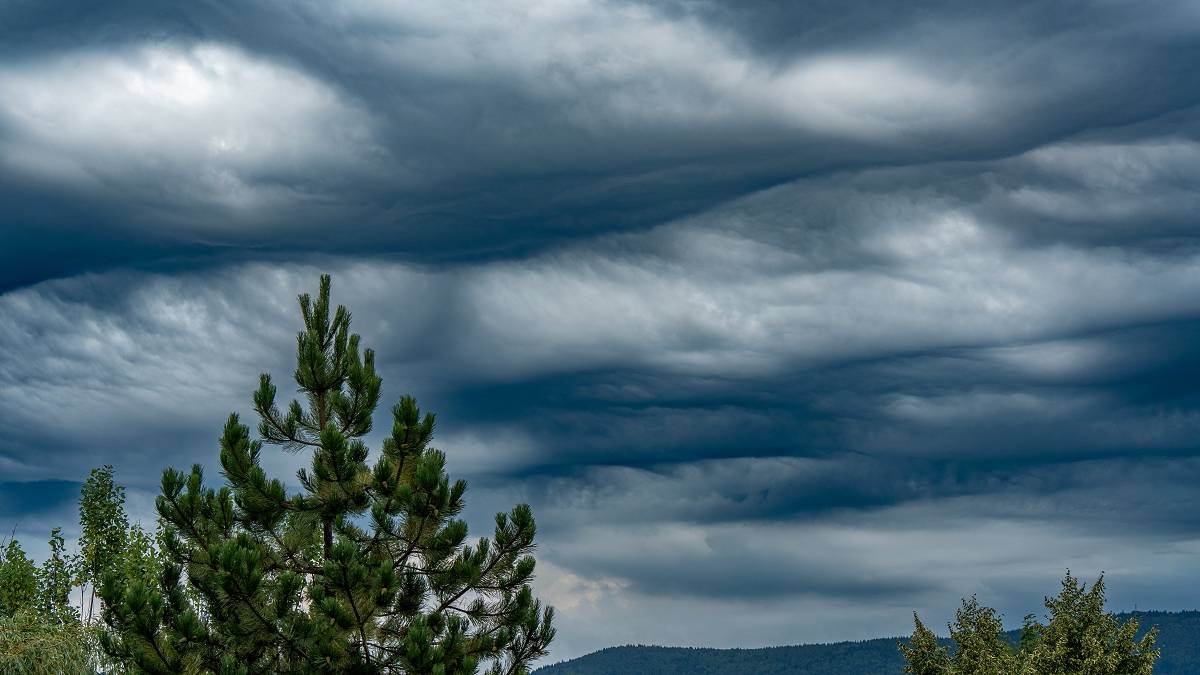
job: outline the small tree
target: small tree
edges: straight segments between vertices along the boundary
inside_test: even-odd
[[[916,675],[1014,675],[1017,671],[1017,660],[1005,638],[1001,620],[993,609],[980,605],[976,596],[964,600],[956,612],[955,621],[948,626],[954,649],[952,654],[920,620],[919,616],[914,612],[915,630],[907,645],[900,643],[899,647],[907,663],[904,672]]]
[[[283,412],[275,405],[276,387],[265,373],[253,398],[261,441],[254,440],[235,414],[229,417],[220,440],[220,463],[228,484],[216,490],[205,487],[201,468],[165,471],[157,506],[163,525],[164,570],[156,586],[133,576],[110,575],[101,593],[109,632],[101,637],[105,650],[137,670],[149,672],[293,673],[336,672],[454,675],[475,673],[481,665],[496,675],[525,674],[531,661],[543,655],[554,635],[551,608],[543,609],[531,592],[535,522],[527,505],[497,515],[494,537],[467,544],[467,525],[460,519],[466,483],[448,481],[443,453],[430,447],[435,418],[421,413],[414,399],[406,396],[392,409],[392,427],[373,466],[367,466],[368,448],[361,439],[370,432],[381,386],[371,349],[359,350],[359,336],[349,332],[350,313],[340,305],[331,313],[329,276],[323,276],[315,303],[307,294],[299,297],[304,329],[298,334],[295,380],[305,402],[293,401]],[[268,478],[260,463],[263,442],[310,453],[310,467],[297,473],[300,490],[290,494],[281,481]],[[180,586],[191,585],[196,603]]]
[[[1041,639],[1044,628],[1036,619],[1036,615],[1028,614],[1024,617],[1022,627],[1019,632],[1017,648],[1018,660],[1018,673],[1033,673],[1030,661],[1033,652]]]
[[[66,600],[70,587],[70,575],[63,557],[63,540],[57,528],[52,531],[50,542],[51,555],[40,569],[28,558],[17,541],[11,538],[5,546],[0,564],[0,673],[18,673],[34,675],[74,675],[78,673],[95,673],[89,650],[89,640]]]
[[[1106,597],[1103,575],[1089,588],[1068,572],[1062,583],[1062,590],[1056,598],[1046,598],[1045,605],[1049,612],[1049,623],[1039,630],[1036,644],[1026,661],[1026,672],[1032,675],[1067,673],[1085,673],[1089,675],[1150,675],[1160,652],[1155,647],[1157,630],[1153,628],[1140,638],[1136,639],[1139,623],[1136,617],[1122,623],[1112,614],[1104,611]]]
[[[955,623],[950,627],[951,638],[955,644],[952,672],[958,675],[1012,675],[1017,670],[1017,660],[1005,637],[1001,620],[994,610],[980,605],[975,597],[964,600],[956,615]]]
[[[0,561],[0,615],[13,616],[20,612],[36,609],[37,588],[37,569],[33,561],[28,558],[20,544],[15,538],[9,538],[3,552],[3,557]]]
[[[899,648],[906,661],[904,672],[914,675],[951,675],[951,663],[947,648],[940,643],[937,638],[921,621],[918,615],[914,612],[913,616],[915,629],[907,645],[900,641]]]
[[[1122,623],[1113,615],[1104,611],[1105,597],[1103,576],[1089,589],[1067,572],[1060,595],[1044,600],[1051,618],[1044,627],[1028,614],[1020,633],[1018,653],[1014,654],[995,611],[979,604],[975,597],[963,601],[950,630],[956,648],[951,656],[914,613],[916,629],[907,646],[901,642],[899,648],[906,661],[904,672],[916,675],[1151,675],[1159,653],[1154,647],[1156,630],[1152,629],[1139,639],[1137,619]]]
[[[49,541],[50,555],[39,570],[37,575],[39,612],[50,622],[55,624],[78,623],[78,615],[69,603],[69,597],[72,586],[72,576],[69,559],[65,552],[65,541],[61,534],[61,528],[55,527],[51,532]]]
[[[163,563],[162,558],[154,539],[140,524],[134,524],[129,530],[125,548],[121,553],[118,561],[120,577],[129,580],[140,579],[147,584],[155,584],[161,575]]]
[[[125,509],[125,487],[114,483],[114,471],[111,464],[93,469],[81,488],[79,507],[79,514],[81,531],[75,583],[80,586],[81,615],[85,625],[92,622],[96,591],[107,573],[116,571],[120,565],[122,555],[126,548],[129,524]],[[88,592],[85,598],[85,588]]]

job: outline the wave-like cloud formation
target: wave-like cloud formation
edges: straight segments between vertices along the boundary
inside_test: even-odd
[[[472,523],[520,499],[533,503],[541,526],[542,592],[563,610],[557,657],[620,642],[748,645],[864,637],[906,631],[912,609],[943,616],[960,595],[976,591],[1018,618],[1070,567],[1080,574],[1108,570],[1118,606],[1190,607],[1196,543],[1200,338],[1200,133],[1194,4],[1062,8],[1061,3],[929,4],[919,13],[850,4],[573,2],[458,4],[270,3],[234,12],[217,3],[9,3],[0,12],[0,426],[0,520],[14,520],[24,541],[72,519],[71,485],[87,467],[111,461],[130,487],[133,510],[147,518],[160,467],[214,462],[214,437],[229,410],[244,412],[260,370],[286,380],[296,327],[294,299],[329,271],[366,344],[378,349],[388,399],[412,391],[439,419],[452,470],[471,479]],[[268,452],[269,471],[287,477],[304,458]],[[705,616],[749,616],[736,631]]]
[[[1195,9],[1191,3],[1163,3],[1151,13],[1132,6],[1064,9],[1059,3],[975,4],[969,13],[949,2],[903,13],[847,3],[836,12],[799,2],[789,9],[774,3],[498,2],[469,10],[453,2],[272,4],[234,10],[218,4],[127,1],[110,3],[8,3],[0,15],[0,192],[20,232],[5,232],[0,287],[9,288],[54,276],[234,247],[289,251],[318,250],[456,260],[526,254],[577,236],[644,228],[798,176],[839,169],[1013,155],[1049,141],[1096,129],[1169,118],[1197,104]]]

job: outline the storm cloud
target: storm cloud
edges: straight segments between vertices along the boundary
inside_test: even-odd
[[[111,462],[146,520],[162,466],[213,465],[219,425],[231,410],[246,414],[259,371],[288,376],[298,322],[294,299],[328,271],[366,344],[377,349],[387,400],[412,392],[437,415],[452,472],[471,480],[470,519],[477,530],[517,499],[531,502],[540,521],[539,591],[561,611],[557,659],[620,642],[744,646],[869,637],[906,631],[914,608],[937,620],[973,591],[1018,621],[1068,568],[1087,577],[1106,570],[1117,608],[1192,609],[1200,542],[1200,388],[1200,112],[1200,15],[1194,3],[924,3],[901,11],[859,4],[575,1],[525,3],[268,3],[237,9],[218,3],[8,3],[0,12],[0,417],[0,524],[32,542],[73,519],[72,489],[91,466]],[[277,452],[268,469],[287,478],[304,459]]]

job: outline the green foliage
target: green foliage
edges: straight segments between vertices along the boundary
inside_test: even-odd
[[[950,626],[951,638],[955,644],[951,672],[955,675],[1009,675],[1017,671],[1017,659],[1006,639],[1001,620],[993,609],[979,605],[976,596],[963,601],[956,613],[955,623]]]
[[[50,556],[40,568],[29,559],[15,539],[9,540],[0,563],[0,674],[67,674],[95,672],[89,648],[92,642],[67,601],[71,586],[71,573],[64,551],[64,542],[59,529],[55,527],[50,536]]]
[[[122,564],[122,554],[126,550],[129,524],[124,508],[125,498],[125,488],[114,482],[112,465],[104,466],[93,469],[81,488],[79,511],[81,532],[75,582],[81,587],[81,601],[85,623],[91,624],[96,589],[107,574],[118,571]],[[90,586],[91,591],[86,601],[82,596],[84,586]]]
[[[55,622],[32,611],[24,610],[10,616],[0,615],[0,675],[93,675],[96,669],[89,650],[90,638],[85,629],[78,621]]]
[[[4,549],[3,558],[0,562],[0,616],[12,616],[20,612],[35,609],[38,588],[37,569],[33,561],[27,557],[16,538],[10,538]]]
[[[899,648],[906,661],[904,672],[914,675],[951,675],[951,661],[947,649],[921,621],[918,615],[914,612],[914,619],[915,629],[908,644],[900,643]]]
[[[882,675],[902,673],[906,663],[894,639],[876,639],[859,642],[848,642],[753,649],[723,649],[632,646],[607,648],[575,659],[538,668],[534,675]],[[1174,613],[1158,612],[1118,615],[1119,622],[1136,617],[1143,628],[1153,623],[1158,629],[1156,643],[1162,647],[1163,655],[1153,668],[1154,675],[1194,675],[1200,672],[1200,611]],[[1021,630],[1005,633],[1006,641],[1015,645],[1019,644]],[[945,647],[953,644],[947,638],[937,638],[934,643]],[[901,644],[910,645],[912,639],[906,638]],[[1078,675],[1078,670],[1060,675]]]
[[[932,635],[916,618],[916,629],[908,646],[901,644],[900,650],[907,663],[905,672],[932,675],[943,673],[950,675],[1151,675],[1159,653],[1154,647],[1157,631],[1153,629],[1139,636],[1139,624],[1136,618],[1123,623],[1114,615],[1104,611],[1105,597],[1103,576],[1090,589],[1068,573],[1063,581],[1060,595],[1045,600],[1050,620],[1045,627],[1037,623],[1032,615],[1026,616],[1018,638],[1018,653],[1013,652],[1010,635],[1003,632],[1001,620],[991,608],[981,606],[975,597],[964,601],[949,629],[955,646],[948,669],[943,669],[943,652]]]
[[[1157,675],[1191,675],[1200,671],[1200,612],[1139,612],[1131,614],[1118,615],[1118,620],[1136,619],[1139,624],[1139,636],[1151,630],[1155,630],[1155,647],[1161,651],[1161,657],[1155,662],[1153,672]]]
[[[462,510],[466,483],[448,481],[444,454],[430,446],[435,420],[406,395],[392,410],[392,426],[373,467],[367,464],[368,448],[361,438],[371,431],[381,386],[371,349],[360,350],[359,336],[349,332],[350,314],[343,306],[330,311],[329,277],[322,277],[317,301],[299,296],[304,328],[298,335],[295,380],[304,398],[280,410],[270,375],[263,374],[253,398],[261,441],[251,439],[248,427],[231,414],[220,438],[220,461],[227,486],[207,488],[199,465],[186,472],[166,469],[156,506],[160,516],[163,565],[153,584],[131,570],[108,574],[101,592],[108,631],[101,638],[105,650],[134,671],[156,673],[199,672],[242,673],[336,672],[459,675],[483,668],[495,675],[522,675],[553,639],[552,612],[531,596],[535,523],[527,505],[497,515],[494,536],[469,545]],[[289,493],[281,481],[269,478],[260,464],[263,442],[310,453],[310,466],[297,474],[300,492]]]
[[[1059,673],[1079,673],[1087,675],[1150,675],[1160,652],[1154,647],[1157,631],[1152,629],[1137,639],[1139,623],[1135,617],[1123,623],[1113,615],[1104,611],[1106,597],[1103,576],[1090,589],[1068,573],[1062,583],[1062,590],[1058,596],[1045,601],[1049,614],[1049,623],[1038,631],[1038,639],[1026,662],[1023,675],[1055,675]]]
[[[1022,627],[1017,634],[1017,642],[1016,646],[1018,655],[1019,666],[1021,670],[1025,669],[1032,653],[1042,637],[1043,627],[1038,623],[1034,614],[1027,614],[1024,618]]]
[[[915,630],[907,645],[900,643],[899,648],[906,661],[904,672],[916,675],[1013,675],[1018,672],[1018,663],[1003,629],[1002,622],[993,609],[980,605],[975,596],[964,600],[956,613],[955,620],[949,627],[954,649],[952,654],[924,625],[914,612]]]
[[[54,528],[49,539],[50,555],[37,572],[38,600],[38,611],[47,621],[57,624],[64,624],[78,620],[78,615],[69,603],[69,597],[72,587],[72,572],[69,559],[65,552],[65,542],[60,528]]]
[[[901,662],[894,639],[885,638],[860,642],[761,648],[757,649],[726,649],[638,646],[610,647],[576,659],[539,668],[534,675],[866,675],[897,674],[901,672]]]
[[[129,530],[125,548],[118,557],[119,573],[120,578],[132,580],[136,579],[148,584],[154,584],[161,577],[163,562],[162,557],[153,538],[144,530],[140,524],[135,524]]]

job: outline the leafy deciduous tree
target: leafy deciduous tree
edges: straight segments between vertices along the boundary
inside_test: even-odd
[[[106,574],[117,570],[123,553],[126,549],[129,524],[124,508],[125,498],[125,488],[114,483],[114,471],[111,464],[93,469],[81,488],[79,511],[81,533],[80,537],[76,584],[80,586],[82,612],[84,624],[92,623],[94,602],[97,587],[102,583]],[[90,587],[90,593],[84,598],[85,587]]]
[[[899,647],[907,662],[904,671],[916,675],[1014,675],[1017,671],[1017,659],[1005,638],[1002,622],[993,609],[980,605],[976,596],[964,600],[956,613],[954,622],[948,625],[954,649],[952,654],[921,621],[918,615],[914,613],[915,630],[907,645],[900,643]]]
[[[50,543],[51,555],[40,569],[25,554],[17,540],[11,538],[5,547],[3,558],[0,562],[0,673],[44,674],[69,675],[95,672],[89,650],[90,642],[67,600],[70,589],[70,572],[63,554],[64,540],[56,527],[51,534]]]
[[[14,538],[9,538],[0,561],[0,615],[12,616],[26,609],[34,609],[36,605],[37,583],[37,569],[33,561],[27,557],[19,542]]]
[[[1005,638],[1002,621],[993,609],[980,605],[976,596],[964,600],[956,613],[955,623],[950,626],[950,635],[955,644],[952,672],[958,675],[1011,675],[1017,671],[1017,659]]]
[[[70,606],[69,597],[72,587],[72,572],[69,558],[65,553],[65,541],[61,534],[61,528],[56,527],[51,532],[49,542],[50,554],[37,573],[39,611],[50,623],[63,624],[78,621],[78,613]]]
[[[1026,662],[1026,672],[1036,674],[1081,673],[1088,675],[1150,675],[1160,652],[1154,647],[1157,631],[1153,628],[1140,638],[1135,638],[1140,624],[1135,617],[1122,623],[1113,615],[1104,611],[1106,596],[1103,575],[1090,588],[1068,573],[1062,582],[1062,589],[1058,597],[1046,598],[1045,604],[1049,612],[1049,623],[1038,630],[1038,639]]]
[[[125,548],[119,556],[119,567],[121,579],[140,579],[149,584],[156,583],[161,574],[163,562],[155,541],[140,524],[135,524],[129,529]]]
[[[935,635],[923,623],[915,612],[913,616],[915,627],[914,632],[910,639],[909,644],[899,643],[899,649],[907,661],[903,672],[915,675],[951,675],[951,663],[947,648],[940,643]]]
[[[1025,617],[1016,654],[1006,639],[1001,622],[994,610],[980,605],[974,597],[964,601],[949,629],[955,648],[951,656],[914,613],[916,628],[908,644],[899,644],[906,663],[905,672],[917,675],[1151,675],[1159,653],[1155,648],[1156,630],[1152,629],[1138,639],[1138,619],[1121,622],[1112,614],[1104,611],[1105,591],[1103,576],[1090,589],[1068,572],[1059,595],[1045,600],[1050,622],[1043,626],[1030,615]]]

